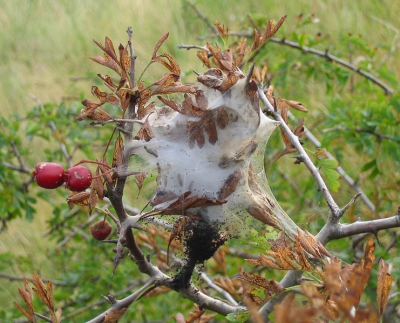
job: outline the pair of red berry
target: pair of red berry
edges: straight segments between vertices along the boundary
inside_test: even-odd
[[[66,188],[78,192],[86,190],[91,185],[92,179],[92,175],[89,169],[85,167],[80,165],[72,167],[65,171],[62,166],[56,163],[50,162],[39,162],[33,172],[34,179],[40,187],[48,189],[53,189],[59,187],[64,183]]]

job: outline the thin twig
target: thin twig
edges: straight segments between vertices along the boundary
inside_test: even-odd
[[[9,280],[12,281],[22,281],[26,279],[27,280],[31,282],[35,282],[33,278],[29,278],[18,276],[11,275],[3,273],[0,272],[0,278],[4,278]],[[66,282],[57,280],[41,278],[43,282],[50,282],[55,285],[65,286],[69,285]]]
[[[72,159],[69,153],[68,153],[66,145],[64,143],[60,142],[60,148],[62,152],[67,163],[68,167],[72,167],[73,164]],[[57,128],[54,122],[52,121],[50,121],[49,124],[49,126],[53,132],[56,132],[57,130]]]
[[[224,296],[224,298],[228,300],[231,304],[236,306],[238,303],[236,301],[228,292],[217,285],[213,283],[213,282],[208,276],[206,273],[202,272],[201,275],[202,279],[206,282],[209,287],[213,289],[219,293]]]
[[[100,212],[94,212],[88,219],[88,220],[78,226],[79,227],[74,228],[72,232],[63,239],[63,240],[59,242],[55,248],[58,249],[65,245],[66,244],[75,236],[79,233],[83,234],[82,229],[86,227],[96,219],[100,214]],[[106,205],[102,207],[104,208],[103,209],[107,208],[110,205]]]
[[[353,71],[370,80],[384,90],[386,94],[393,94],[394,90],[376,77],[370,73],[360,68],[355,65],[345,61],[331,54],[328,50],[322,51],[309,47],[300,45],[299,43],[281,38],[271,37],[261,46],[265,46],[269,41],[272,42],[291,47],[292,48],[300,50],[303,54],[308,54],[308,53],[324,58],[329,61],[332,61],[348,69]],[[232,35],[240,37],[253,37],[253,33],[247,33],[229,32],[229,35]],[[219,36],[218,32],[213,34],[207,35],[197,38],[201,40],[208,38],[214,38]],[[180,45],[188,47],[193,45]]]
[[[344,170],[340,165],[336,169],[338,172],[342,177],[356,192],[361,194],[361,198],[371,211],[375,212],[375,206],[372,202],[366,195],[363,191],[356,183]],[[304,127],[305,135],[308,140],[317,148],[321,148],[322,144],[321,143],[313,134],[307,127]],[[296,120],[295,116],[290,112],[288,114],[290,119],[292,120]],[[329,152],[327,150],[326,155],[327,157],[335,159],[333,155]]]
[[[200,19],[204,21],[205,23],[213,33],[218,33],[218,31],[216,27],[209,21],[207,17],[203,15],[197,7],[189,1],[185,1],[185,3],[191,7],[200,18]]]
[[[79,314],[87,311],[88,309],[99,306],[105,303],[106,302],[105,298],[95,302],[87,305],[76,310],[61,317],[62,321],[68,318],[70,318]],[[130,291],[131,289],[143,284],[145,282],[141,280],[140,281],[136,281],[131,284],[126,288],[115,293],[113,296],[117,297]]]
[[[322,130],[322,133],[325,133],[339,131],[354,131],[357,133],[367,133],[373,135],[377,137],[379,142],[380,142],[385,139],[397,142],[400,142],[400,139],[398,139],[394,136],[392,136],[375,131],[356,127],[356,128],[345,127],[345,126],[340,125],[334,127]]]
[[[280,122],[280,126],[281,128],[290,140],[293,146],[299,153],[299,159],[304,163],[311,173],[315,180],[318,186],[318,190],[321,191],[328,205],[331,212],[331,216],[335,216],[340,210],[338,206],[334,200],[328,188],[322,178],[318,168],[315,166],[305,151],[300,142],[298,137],[293,133],[283,119],[279,112],[280,111],[276,111],[267,98],[263,90],[264,89],[259,89],[258,92],[260,99],[264,105],[267,111],[269,111],[273,116],[275,120]]]
[[[49,318],[41,314],[35,312],[34,315],[38,317],[45,321],[52,323],[53,321]]]

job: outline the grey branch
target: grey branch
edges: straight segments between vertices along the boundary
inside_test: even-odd
[[[289,138],[294,148],[298,151],[299,155],[299,159],[304,163],[311,173],[315,180],[318,186],[318,190],[321,191],[328,205],[331,212],[331,216],[335,216],[340,210],[338,206],[334,200],[328,188],[322,178],[317,167],[313,163],[305,151],[300,142],[298,137],[292,132],[281,116],[279,111],[276,111],[269,101],[264,92],[263,89],[259,89],[258,92],[260,99],[264,105],[267,111],[269,111],[273,116],[275,120],[280,122],[280,127]]]
[[[370,73],[360,68],[355,65],[341,59],[336,56],[332,55],[328,50],[322,51],[309,47],[300,45],[299,43],[281,38],[271,37],[261,46],[265,46],[268,42],[268,41],[291,47],[300,51],[305,54],[309,53],[326,59],[326,60],[335,62],[340,65],[370,80],[384,90],[386,94],[393,94],[394,90],[376,77]],[[231,35],[242,37],[253,37],[253,33],[245,33],[229,32],[230,36]],[[199,38],[199,39],[214,38],[219,36],[218,32],[213,34],[207,35]]]
[[[216,291],[222,295],[232,304],[236,306],[238,304],[232,296],[226,291],[220,287],[213,283],[213,282],[203,271],[201,274],[202,279],[206,282],[208,286],[212,288]]]
[[[356,192],[361,194],[361,197],[364,202],[369,208],[371,211],[375,211],[375,206],[372,202],[366,195],[363,191],[356,183],[344,170],[340,165],[339,167],[335,168],[342,177]],[[310,130],[305,127],[304,127],[306,139],[307,138],[315,147],[320,148],[322,146],[320,142],[313,134]],[[289,118],[292,120],[296,120],[295,116],[290,112],[289,113]],[[328,158],[332,158],[335,159],[333,155],[327,151],[326,153]]]
[[[385,229],[397,227],[400,227],[400,215],[399,214],[386,218],[367,221],[359,221],[349,224],[339,224],[332,229],[328,240],[333,240],[351,236],[362,233],[366,233],[368,232],[376,234],[378,232]]]
[[[163,273],[156,267],[148,263],[147,265],[151,266],[150,272],[152,273],[149,280],[138,290],[130,295],[121,300],[116,300],[114,304],[109,309],[86,323],[99,323],[103,322],[106,315],[114,310],[120,310],[128,307],[135,301],[149,292],[157,286],[165,286],[171,288],[173,287],[173,281],[170,277]],[[177,291],[180,294],[185,298],[191,300],[203,308],[208,309],[220,314],[225,315],[245,308],[241,306],[232,306],[221,301],[213,298],[203,293],[192,285],[190,285],[186,288],[182,288]]]

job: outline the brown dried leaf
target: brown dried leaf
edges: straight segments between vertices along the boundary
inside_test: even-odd
[[[220,60],[221,65],[224,67],[227,72],[231,72],[236,70],[236,66],[233,63],[233,57],[231,49],[230,49],[223,51],[223,59]]]
[[[306,296],[309,299],[313,308],[317,309],[319,313],[325,315],[323,316],[329,319],[329,320],[333,320],[334,318],[332,314],[326,305],[326,301],[324,297],[319,293],[316,287],[316,286],[309,282],[302,282],[301,285],[301,291],[305,297]]]
[[[251,274],[246,272],[242,272],[238,277],[239,280],[244,281],[252,285],[257,287],[266,288],[268,285],[268,280],[260,276],[255,274]]]
[[[97,203],[97,197],[96,193],[94,189],[93,188],[90,192],[89,201],[89,210],[90,210],[89,214],[91,214],[93,209],[94,209]]]
[[[294,244],[294,248],[298,256],[298,260],[297,261],[303,270],[308,271],[312,271],[313,269],[306,256],[300,243],[301,242],[295,241]]]
[[[136,180],[136,184],[139,190],[139,193],[141,189],[143,185],[143,183],[144,181],[147,176],[147,172],[140,172],[140,173],[135,175]]]
[[[58,308],[55,313],[56,321],[57,322],[61,322],[62,310],[62,308]]]
[[[221,49],[218,47],[216,47],[208,43],[207,42],[206,46],[211,53],[213,58],[214,63],[220,68],[222,68],[223,67],[219,63],[222,58],[222,56]],[[216,62],[214,60],[215,58]]]
[[[132,94],[128,91],[120,89],[121,90],[118,90],[117,94],[120,99],[122,111],[125,112],[129,105],[131,98]]]
[[[315,156],[319,159],[327,158],[327,153],[325,148],[318,148],[315,154],[317,155]]]
[[[365,260],[363,268],[369,271],[372,269],[374,263],[375,257],[373,254],[375,249],[375,244],[371,238],[367,241],[364,258]]]
[[[54,305],[53,300],[51,296],[52,296],[52,286],[51,282],[48,282],[47,286],[51,291],[49,292],[42,280],[41,281],[40,275],[34,273],[33,276],[33,283],[35,287],[36,288],[32,288],[32,289],[39,297],[42,301],[50,310],[54,310]]]
[[[217,87],[217,89],[221,91],[225,91],[229,89],[236,84],[238,80],[244,78],[244,76],[242,73],[238,72],[231,72],[230,70],[226,76],[226,77],[223,81],[220,86]]]
[[[392,275],[389,274],[389,265],[390,264],[386,263],[382,258],[379,263],[378,279],[377,294],[377,303],[380,317],[382,317],[387,305],[390,289],[393,279]]]
[[[115,184],[115,180],[112,177],[110,173],[108,172],[109,168],[107,168],[104,166],[99,164],[98,166],[100,170],[103,175],[103,177],[108,184],[112,186],[116,185]],[[106,159],[104,158],[102,158],[101,163],[107,165],[108,165]]]
[[[207,141],[213,145],[217,142],[218,138],[216,126],[214,120],[211,118],[205,118],[203,122],[204,128],[209,138],[209,140]]]
[[[85,99],[82,103],[86,108],[87,109],[83,109],[79,115],[77,116],[77,120],[81,121],[90,115],[94,113],[95,109],[96,109],[102,105],[104,103],[94,101],[92,100]]]
[[[197,56],[207,68],[211,68],[210,60],[209,60],[208,56],[208,52],[205,50],[201,51],[197,51]]]
[[[128,47],[126,46],[124,47],[121,43],[119,46],[120,60],[120,64],[122,68],[123,71],[125,71],[125,73],[130,70],[131,64],[131,60],[128,51]]]
[[[100,169],[99,166],[96,170],[95,175],[92,181],[92,186],[91,184],[92,190],[96,193],[98,198],[101,200],[103,200],[104,196],[104,185],[101,179],[101,177],[97,177],[99,174],[100,176]]]
[[[123,152],[124,148],[123,139],[121,135],[122,134],[119,134],[115,141],[114,148],[112,164],[112,168],[118,168],[123,166],[124,162]]]
[[[322,256],[319,250],[319,248],[317,244],[317,240],[310,234],[306,231],[304,234],[302,231],[298,230],[298,234],[294,236],[298,242],[299,242],[303,249],[318,259],[322,260]]]
[[[235,192],[240,180],[241,180],[243,174],[242,173],[241,169],[237,168],[232,174],[230,174],[223,184],[219,192],[218,193],[218,198],[221,199],[225,199]]]
[[[103,57],[99,55],[94,57],[91,57],[89,58],[96,62],[113,70],[119,74],[120,74],[120,70],[119,65],[116,60],[112,59],[107,53],[104,53],[104,59]]]
[[[208,105],[208,100],[206,96],[205,96],[203,91],[199,90],[195,95],[195,99],[198,107],[199,109],[203,110],[207,109]]]
[[[171,289],[165,286],[157,286],[157,287],[145,295],[144,298],[148,298],[153,297],[160,295],[165,294],[171,291]]]
[[[253,39],[254,37],[252,48],[251,46],[251,51],[254,51],[256,49],[265,42],[265,39],[262,37],[260,32],[256,29],[254,32],[254,34]]]
[[[149,114],[144,123],[141,127],[139,131],[135,137],[135,139],[140,140],[144,140],[147,142],[154,138],[154,133],[152,132],[150,124],[148,120]]]
[[[110,309],[105,315],[105,317],[103,323],[118,323],[118,320],[124,315],[128,308],[123,308],[121,309]]]
[[[236,299],[240,298],[239,297],[238,293],[232,280],[228,277],[218,277],[214,279],[214,283],[226,291]]]
[[[142,107],[139,107],[138,112],[138,117],[139,119],[143,119],[145,116],[149,115],[154,112],[155,112],[155,102],[151,102],[147,105]]]
[[[204,314],[205,312],[204,310],[200,309],[198,305],[196,303],[195,306],[195,310],[190,313],[188,318],[186,319],[186,323],[207,323],[211,321],[217,314]]]
[[[203,131],[203,126],[197,122],[188,122],[187,126],[187,130],[189,135],[189,148],[193,148],[196,142],[197,142],[198,147],[201,148],[204,146],[205,142],[205,137]]]
[[[247,46],[247,38],[242,38],[239,42],[235,50],[236,56],[234,62],[236,66],[240,66],[243,60],[244,56],[248,53],[250,49]]]
[[[256,265],[262,266],[267,268],[278,269],[282,269],[273,259],[262,254],[260,254],[259,259],[253,260],[255,259],[245,259],[245,261],[251,264]]]
[[[213,258],[216,262],[216,268],[219,270],[217,271],[222,271],[225,275],[226,273],[226,251],[224,248],[220,248],[214,253]]]
[[[67,198],[67,202],[70,210],[71,209],[72,209],[74,205],[83,206],[87,206],[89,205],[89,201],[90,193],[85,191],[83,192],[71,192],[71,195]]]
[[[14,302],[15,307],[19,310],[20,310],[23,315],[28,319],[30,323],[32,323],[36,322],[35,315],[35,313],[32,301],[32,295],[30,287],[27,279],[24,279],[24,288],[22,289],[23,288],[18,289],[18,291],[20,295],[26,304],[27,306],[27,310],[22,307],[18,304]]]
[[[113,82],[111,79],[111,77],[107,75],[97,74],[99,78],[101,78],[104,82],[104,83],[111,91],[115,92],[117,88],[117,87]]]
[[[266,254],[271,256],[275,259],[282,269],[291,270],[298,269],[296,265],[291,260],[295,259],[295,255],[293,253],[290,249],[286,248],[277,247],[277,252],[266,250]]]
[[[266,76],[268,68],[266,65],[264,66],[263,66],[260,77],[261,80],[260,80],[263,85],[266,81]]]
[[[304,118],[300,118],[302,119],[299,119],[296,127],[294,131],[294,134],[300,138],[306,133],[304,129],[304,125],[305,121]]]
[[[279,224],[273,216],[272,216],[270,208],[264,203],[263,204],[261,200],[259,204],[253,204],[248,207],[247,210],[251,216],[252,216],[256,219],[266,224],[280,229],[280,225]]]
[[[245,291],[243,299],[244,303],[251,313],[257,314],[260,315],[257,311],[256,308],[264,303],[264,301],[258,296],[250,292],[246,291]],[[254,318],[253,316],[253,320],[254,322]],[[259,321],[262,322],[264,321]]]
[[[284,100],[290,107],[303,112],[308,113],[308,111],[300,102],[291,100]]]
[[[268,39],[274,35],[279,29],[285,20],[287,16],[286,15],[282,17],[274,27],[274,25],[273,21],[268,21],[266,29],[264,34],[264,38],[267,39]]]
[[[97,108],[97,109],[90,111],[87,113],[86,118],[96,121],[106,121],[114,119],[104,110],[100,108]]]
[[[227,38],[229,35],[229,29],[227,25],[225,28],[225,25],[221,25],[218,21],[219,20],[216,20],[215,25],[217,28],[218,32],[222,38]]]
[[[175,111],[179,112],[184,114],[184,111],[183,111],[181,106],[174,100],[165,98],[161,96],[156,97],[163,103],[174,110]]]
[[[105,92],[100,91],[98,87],[96,86],[92,86],[92,88],[91,93],[97,97],[101,102],[102,103],[107,102],[107,93]]]
[[[159,94],[165,94],[172,93],[171,91],[179,78],[177,75],[173,74],[165,74],[161,79],[151,85],[158,85],[158,87],[153,91],[151,95],[153,96]]]
[[[152,61],[161,63],[164,66],[168,69],[171,73],[179,78],[181,71],[179,65],[171,55],[167,53],[164,53],[160,55],[152,58]],[[165,58],[166,58],[166,60],[162,59]]]
[[[217,111],[217,124],[220,129],[224,129],[228,124],[229,122],[229,115],[226,107],[219,107]]]
[[[180,196],[173,202],[167,206],[167,207],[160,211],[160,214],[169,215],[185,215],[188,209],[193,208],[204,206],[211,206],[220,205],[226,203],[226,200],[216,199],[211,199],[204,197],[192,196],[194,197],[188,197],[191,193],[189,190]]]
[[[156,57],[157,53],[157,52],[166,39],[168,38],[169,34],[170,33],[164,33],[158,41],[153,51],[152,56],[152,60]]]

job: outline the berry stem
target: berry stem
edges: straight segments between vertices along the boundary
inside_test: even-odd
[[[101,165],[109,169],[110,170],[112,170],[112,167],[104,163],[96,161],[88,160],[84,159],[74,165],[75,166],[77,166],[81,164],[88,163],[99,165]]]

